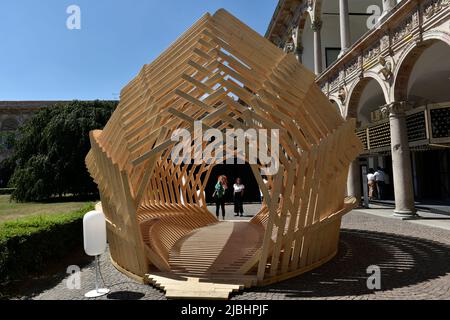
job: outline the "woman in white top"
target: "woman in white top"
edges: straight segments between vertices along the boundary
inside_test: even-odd
[[[367,178],[368,180],[368,192],[369,200],[373,200],[376,196],[376,192],[377,190],[376,185],[376,181],[374,171],[372,168],[368,170]]]
[[[243,216],[243,197],[245,186],[241,183],[241,179],[237,178],[234,185],[233,184],[234,192],[234,208],[235,216]]]

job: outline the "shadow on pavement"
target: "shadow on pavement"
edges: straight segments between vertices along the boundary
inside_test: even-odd
[[[367,273],[367,267],[374,265],[379,266],[381,270],[381,292],[416,284],[445,275],[450,272],[450,246],[434,241],[418,238],[378,232],[346,229],[342,229],[338,255],[328,263],[314,270],[292,279],[268,286],[247,291],[248,292],[267,292],[284,294],[289,298],[327,297],[340,296],[361,295],[374,293],[374,290],[367,289],[367,279],[373,273]]]
[[[107,295],[107,298],[113,300],[138,300],[144,297],[145,295],[144,293],[129,291],[116,291],[118,292],[113,292]]]

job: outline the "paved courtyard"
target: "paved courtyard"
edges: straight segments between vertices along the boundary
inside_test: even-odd
[[[231,299],[450,299],[450,231],[448,227],[450,216],[428,216],[427,225],[415,222],[398,220],[390,217],[390,210],[372,209],[372,211],[356,210],[346,215],[343,219],[339,253],[332,261],[317,269],[293,279],[265,287],[249,289],[234,295]],[[165,299],[164,293],[150,286],[137,283],[118,272],[109,262],[106,253],[101,260],[101,267],[105,283],[111,290],[110,294],[99,299]],[[92,288],[94,281],[93,265],[91,261],[81,269],[81,290],[71,290],[67,289],[63,271],[49,279],[47,285],[23,298],[42,299],[84,299],[83,294]],[[371,290],[367,288],[367,267],[377,265],[381,270],[381,290]],[[247,205],[247,214],[250,216],[258,210],[258,205]],[[231,212],[232,208],[227,206],[227,219],[234,219]]]

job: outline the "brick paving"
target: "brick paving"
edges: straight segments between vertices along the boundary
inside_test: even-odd
[[[450,231],[368,214],[356,210],[346,215],[343,219],[339,253],[333,260],[319,268],[293,279],[265,287],[248,289],[238,294],[233,295],[231,299],[274,299],[278,300],[299,299],[450,299]],[[148,285],[139,284],[129,279],[116,270],[108,260],[108,255],[104,254],[101,260],[101,267],[106,284],[111,290],[111,294],[98,299],[149,299],[156,300],[165,299],[164,293]],[[22,299],[84,299],[83,294],[90,289],[94,282],[93,264],[91,263],[82,268],[81,277],[82,288],[78,290],[69,290],[66,286],[66,279],[63,279],[64,271],[50,280],[45,289],[35,291]],[[367,268],[372,265],[380,266],[381,273],[381,290],[369,290],[366,284],[368,276]],[[258,210],[256,205],[251,205],[246,209],[249,216]],[[232,213],[227,213],[227,218],[231,218]],[[226,211],[232,211],[229,206]]]

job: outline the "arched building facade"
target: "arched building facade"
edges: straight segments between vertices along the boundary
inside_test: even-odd
[[[391,192],[386,196],[396,200],[396,214],[403,216],[415,215],[414,200],[431,199],[445,201],[450,200],[450,0],[280,0],[266,34],[267,38],[287,51],[293,52],[299,61],[317,74],[316,81],[345,118],[356,118],[358,125],[357,133],[365,147],[363,154],[352,164],[348,181],[348,194],[360,196],[362,191],[361,168],[383,167],[391,179]]]
[[[17,129],[21,126],[39,110],[47,106],[50,106],[63,101],[0,101],[0,162],[11,155],[13,150],[8,145],[6,141],[9,134],[16,134]]]

